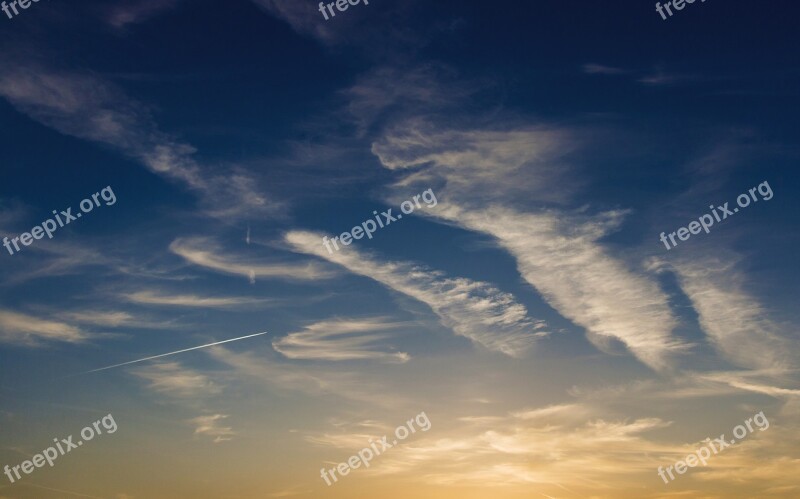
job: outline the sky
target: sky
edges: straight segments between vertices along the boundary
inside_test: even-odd
[[[41,1],[0,14],[0,464],[0,499],[218,499],[295,498],[550,499],[800,498],[800,374],[798,370],[798,244],[800,62],[797,55],[796,2],[700,1],[662,16],[652,2],[372,0],[340,9],[302,0],[123,0]],[[72,439],[77,444],[45,463],[46,450]],[[709,454],[704,465],[687,456]],[[406,438],[396,428],[416,425]]]

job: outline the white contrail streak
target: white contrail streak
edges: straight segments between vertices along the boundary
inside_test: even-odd
[[[172,352],[153,356],[127,362],[91,370],[81,374],[86,374],[100,371],[122,366],[145,361],[167,356],[217,345],[262,335],[267,334],[266,332],[254,334],[240,337],[193,347]]]

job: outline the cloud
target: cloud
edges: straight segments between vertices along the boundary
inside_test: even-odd
[[[584,416],[586,413],[585,408],[579,404],[561,404],[559,405],[553,405],[542,408],[530,409],[523,410],[510,413],[514,417],[523,420],[541,420],[552,417],[563,419],[572,419],[578,416]]]
[[[674,430],[675,423],[658,417],[618,417],[603,408],[581,403],[574,403],[525,410],[485,417],[462,418],[462,424],[436,420],[432,430],[425,433],[418,432],[411,438],[381,455],[379,465],[360,472],[375,477],[400,477],[413,479],[429,485],[471,487],[496,487],[512,495],[515,488],[529,496],[532,492],[553,497],[632,497],[654,499],[666,497],[657,470],[684,458],[703,446],[704,431],[689,431],[690,437],[664,438]],[[798,461],[790,457],[774,459],[775,455],[796,456],[796,411],[787,406],[780,413],[765,411],[771,424],[769,430],[750,433],[735,450],[712,455],[707,466],[699,467],[679,479],[682,489],[696,490],[690,497],[716,497],[734,480],[743,497],[761,497],[763,488],[784,487],[790,490],[798,485],[792,470]],[[306,438],[316,444],[347,452],[365,446],[364,442],[377,435],[357,430]],[[723,417],[713,436],[723,432],[730,436],[730,428]],[[630,483],[653,483],[630,495]],[[743,419],[759,411],[740,411]],[[575,469],[583,470],[578,477]]]
[[[238,374],[257,381],[256,389],[268,386],[292,392],[299,392],[315,397],[335,396],[374,407],[374,406],[394,408],[411,402],[399,393],[387,393],[385,385],[377,383],[373,380],[365,378],[363,372],[347,372],[342,370],[341,366],[334,370],[314,365],[295,365],[270,356],[273,352],[258,354],[251,352],[238,353],[222,347],[214,347],[208,351],[212,358],[230,367]]]
[[[675,74],[666,72],[662,67],[657,67],[650,73],[643,76],[637,80],[640,83],[651,86],[664,86],[692,79],[685,75]]]
[[[133,0],[135,1],[118,2],[107,9],[106,21],[116,28],[124,28],[131,24],[137,24],[153,17],[158,14],[176,7],[182,0]]]
[[[49,491],[54,492],[58,492],[61,494],[66,494],[72,496],[85,498],[90,499],[104,499],[96,496],[87,495],[82,493],[61,489],[52,488],[39,485],[31,483],[28,483],[27,486]],[[3,498],[6,499],[13,499],[11,498]]]
[[[360,76],[354,84],[341,93],[348,99],[347,110],[362,133],[376,123],[389,118],[396,120],[400,117],[423,116],[446,109],[454,109],[465,98],[477,92],[481,85],[465,85],[455,72],[445,67],[429,65],[411,67],[381,66],[371,70]]]
[[[691,301],[698,314],[698,320],[713,346],[728,359],[740,366],[752,368],[773,369],[788,368],[793,364],[792,345],[781,338],[780,328],[766,317],[767,313],[754,296],[747,291],[747,283],[744,277],[735,267],[735,260],[722,260],[715,257],[695,258],[691,260],[682,260],[667,264],[658,259],[651,262],[653,268],[674,271],[684,292]]]
[[[177,239],[170,244],[170,251],[193,264],[224,273],[245,276],[253,282],[256,277],[292,280],[309,280],[324,279],[333,277],[337,274],[313,262],[302,264],[278,263],[265,265],[251,262],[232,256],[223,256],[223,251],[209,239],[201,238],[192,238],[188,239]]]
[[[326,24],[322,15],[317,9],[315,5],[288,0],[253,0],[254,3],[276,17],[285,21],[296,31],[301,34],[310,35],[324,41],[332,41],[334,38],[334,33],[329,24]]]
[[[205,375],[193,370],[183,367],[179,362],[165,362],[154,364],[145,368],[133,370],[133,374],[149,382],[149,388],[160,393],[180,398],[194,398],[217,394],[222,391],[222,387],[214,383]]]
[[[446,30],[435,26],[437,20],[428,20],[433,26],[421,27],[417,26],[422,18],[415,6],[424,4],[415,0],[393,3],[385,3],[380,6],[368,5],[362,2],[357,7],[350,5],[348,12],[341,12],[334,8],[335,17],[326,20],[318,7],[318,3],[304,3],[293,0],[251,0],[257,5],[273,16],[286,22],[299,34],[311,37],[331,48],[346,45],[353,51],[376,58],[383,55],[382,62],[387,57],[423,47],[435,36]],[[403,21],[407,19],[414,19],[417,23]]]
[[[102,326],[118,327],[133,324],[134,318],[130,313],[118,311],[113,312],[95,311],[83,311],[81,312],[65,312],[60,315],[66,319],[81,323],[85,323]]]
[[[20,261],[19,267],[15,266],[12,270],[14,274],[1,283],[8,286],[14,285],[44,277],[49,278],[56,276],[76,275],[90,267],[112,266],[113,262],[105,252],[99,251],[95,248],[61,240],[57,241],[48,241],[49,244],[38,247],[27,248],[47,257],[35,259],[35,265],[28,266],[24,259]]]
[[[640,360],[656,370],[670,366],[672,356],[685,350],[687,346],[670,335],[677,322],[670,309],[668,297],[651,278],[636,273],[630,266],[612,257],[598,241],[620,225],[626,213],[621,209],[591,216],[579,211],[569,212],[559,206],[572,202],[577,192],[572,180],[577,175],[563,161],[565,153],[575,147],[569,132],[537,127],[508,130],[438,130],[428,125],[413,122],[390,132],[372,145],[384,168],[396,171],[410,170],[408,176],[397,184],[397,190],[405,190],[411,185],[445,185],[437,190],[439,207],[424,214],[470,230],[491,235],[516,258],[520,273],[560,315],[587,329],[590,340],[606,352],[612,348],[611,338],[619,340]],[[510,204],[535,205],[530,208],[511,208]]]
[[[689,346],[671,335],[677,323],[671,311],[667,295],[647,277],[637,274],[626,265],[610,256],[597,240],[618,223],[619,213],[613,213],[587,220],[580,217],[571,221],[568,215],[555,213],[537,214],[520,213],[508,208],[492,207],[482,212],[453,209],[440,209],[436,214],[466,228],[490,234],[517,259],[518,267],[523,278],[536,288],[547,302],[566,318],[585,328],[591,340],[604,351],[608,349],[608,339],[618,339],[642,362],[657,370],[668,368],[674,355],[684,352]]]
[[[262,303],[266,300],[253,298],[239,297],[230,297],[224,298],[206,297],[195,295],[168,295],[152,291],[140,291],[138,292],[120,295],[125,299],[131,302],[141,304],[170,306],[191,307],[216,308],[227,308]]]
[[[636,78],[635,82],[650,86],[664,86],[690,80],[695,78],[689,76],[667,72],[661,67],[655,67],[650,71],[634,70],[630,70],[592,63],[582,65],[582,71],[587,74],[610,76],[625,75],[630,75],[631,78]]]
[[[273,341],[273,348],[288,358],[293,359],[337,361],[354,360],[374,360],[393,363],[406,363],[411,357],[405,352],[388,352],[377,350],[374,345],[384,340],[390,335],[377,333],[377,331],[396,329],[400,324],[384,322],[381,318],[375,319],[331,320],[314,323],[306,327],[304,331],[291,333],[282,338]]]
[[[771,380],[774,384],[775,377],[780,379],[780,374],[773,369],[763,372],[756,371],[752,372],[726,372],[697,374],[698,378],[718,383],[723,383],[737,389],[767,395],[775,398],[794,397],[800,397],[800,390],[796,389],[789,389],[775,386],[768,384]]]
[[[230,368],[229,377],[237,376],[237,382],[241,383],[252,382],[250,390],[266,392],[268,398],[277,393],[294,395],[300,393],[317,400],[325,400],[337,404],[351,404],[355,407],[379,408],[395,412],[413,404],[417,397],[409,398],[399,390],[388,392],[386,382],[379,378],[395,366],[376,366],[375,376],[365,376],[365,369],[347,370],[345,364],[297,363],[285,360],[271,348],[267,351],[246,351],[238,352],[222,347],[213,347],[207,351],[213,359]]]
[[[221,414],[208,415],[201,416],[188,420],[189,423],[195,426],[194,434],[204,436],[213,437],[213,442],[218,443],[231,440],[236,433],[231,427],[222,426],[221,422],[230,416]]]
[[[591,63],[587,63],[582,66],[583,72],[589,74],[615,75],[628,73],[629,71],[619,68],[604,65],[600,64]]]
[[[652,474],[657,467],[658,457],[649,454],[678,454],[683,447],[657,443],[645,437],[650,432],[668,427],[670,423],[661,419],[644,417],[628,420],[598,417],[598,410],[592,407],[573,404],[567,406],[552,406],[483,418],[470,418],[460,425],[437,422],[430,431],[417,433],[411,438],[381,455],[380,465],[363,472],[379,476],[402,475],[413,476],[427,484],[444,485],[508,487],[518,485],[539,485],[536,490],[548,492],[547,486],[558,488],[560,483],[576,483],[583,487],[591,487],[594,480],[623,481],[645,473]],[[363,447],[370,438],[375,438],[378,432],[368,433],[360,430],[308,436],[306,440],[343,451]],[[574,469],[585,469],[580,480],[575,480]],[[539,417],[527,417],[537,411]]]
[[[278,498],[296,496],[294,495],[308,494],[312,493],[312,490],[301,487],[295,487],[289,489],[283,490],[276,492],[267,494],[268,497],[273,497]]]
[[[515,357],[521,356],[533,345],[537,338],[548,334],[541,331],[545,326],[543,321],[535,322],[528,318],[526,308],[517,302],[512,295],[500,291],[489,284],[464,278],[447,278],[441,273],[405,262],[384,262],[350,247],[331,254],[322,246],[322,234],[300,231],[293,231],[286,234],[285,238],[297,251],[314,255],[343,266],[352,272],[371,278],[389,288],[425,303],[439,316],[445,326],[462,336],[491,350]]]
[[[435,185],[446,183],[447,191],[455,201],[467,202],[477,208],[489,202],[497,202],[499,190],[508,201],[529,201],[534,199],[539,203],[563,204],[572,198],[583,184],[580,178],[574,175],[566,158],[578,149],[583,139],[578,132],[551,127],[522,125],[513,129],[495,129],[453,130],[442,129],[426,120],[413,119],[390,129],[372,144],[372,151],[379,159],[383,167],[399,173],[405,172],[408,177],[398,180],[397,186],[416,184]]]
[[[193,146],[179,142],[157,128],[146,106],[128,97],[114,85],[92,74],[51,69],[32,63],[19,64],[5,60],[0,74],[0,95],[6,98],[16,109],[41,123],[67,135],[109,146],[140,162],[153,172],[180,183],[200,195],[209,215],[222,218],[243,214],[274,214],[280,205],[259,193],[255,180],[238,168],[212,174],[200,166],[193,157],[196,150]]]
[[[119,311],[108,311],[84,310],[82,311],[60,312],[54,315],[62,320],[95,326],[116,328],[123,327],[131,327],[153,329],[166,329],[174,326],[167,321],[161,320],[146,320],[133,315],[127,312]]]
[[[47,320],[15,312],[0,309],[0,342],[30,347],[41,346],[43,342],[56,341],[71,343],[81,343],[87,341],[91,335],[74,326],[61,322]]]

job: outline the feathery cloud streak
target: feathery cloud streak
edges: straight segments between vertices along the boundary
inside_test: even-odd
[[[297,251],[318,256],[343,266],[352,272],[368,277],[391,289],[427,304],[441,319],[444,325],[461,335],[489,349],[514,357],[522,356],[534,343],[536,338],[548,334],[540,331],[545,327],[542,321],[536,322],[528,318],[526,308],[517,302],[512,295],[500,291],[489,284],[464,278],[446,278],[440,273],[405,262],[385,262],[351,248],[330,255],[321,244],[322,234],[302,231],[293,231],[286,234],[285,238]]]
[[[295,359],[339,361],[368,359],[386,362],[401,363],[407,362],[410,358],[408,354],[403,352],[392,353],[377,350],[374,344],[389,338],[388,334],[376,332],[395,329],[401,324],[383,322],[381,319],[363,320],[331,320],[314,323],[306,327],[304,331],[294,332],[273,342],[273,348],[288,358]]]
[[[611,338],[621,340],[639,360],[656,370],[669,367],[671,356],[685,349],[686,345],[670,336],[676,323],[668,303],[668,298],[654,282],[612,257],[598,240],[620,224],[625,212],[619,211],[608,212],[593,217],[571,214],[561,209],[540,207],[524,211],[497,203],[497,199],[518,198],[525,189],[528,200],[540,203],[562,203],[570,199],[572,192],[555,181],[563,178],[565,172],[553,166],[559,163],[561,143],[569,136],[556,131],[533,129],[502,131],[439,131],[411,123],[410,128],[394,130],[373,145],[373,151],[385,167],[394,170],[412,168],[409,178],[401,182],[403,186],[422,178],[431,183],[435,178],[446,184],[437,190],[445,200],[431,217],[437,217],[467,229],[491,235],[516,258],[521,275],[561,314],[587,330],[590,339],[601,349],[607,349]]]

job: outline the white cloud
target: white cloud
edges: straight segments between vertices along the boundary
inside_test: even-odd
[[[616,75],[628,73],[628,71],[624,69],[609,66],[600,64],[592,63],[587,63],[582,66],[583,71],[588,74]]]
[[[577,403],[561,406],[553,406],[480,418],[467,418],[464,424],[446,424],[438,420],[432,431],[425,433],[417,432],[411,439],[381,455],[379,465],[360,472],[366,475],[410,478],[431,485],[469,487],[493,487],[508,491],[515,486],[524,494],[534,493],[552,497],[637,497],[651,499],[667,497],[656,470],[686,457],[705,445],[701,440],[705,435],[695,430],[688,431],[689,438],[665,436],[675,431],[671,421],[655,417],[620,418],[599,407]],[[792,491],[797,482],[792,471],[796,466],[796,458],[773,459],[775,455],[796,456],[796,411],[785,408],[781,413],[765,411],[771,424],[767,431],[754,430],[735,450],[712,455],[707,466],[699,467],[679,480],[683,491],[696,489],[686,497],[719,497],[717,492],[734,481],[746,497],[761,497],[763,488],[781,486]],[[363,446],[364,437],[375,437],[360,430],[312,438],[315,444],[325,444],[342,452]],[[634,494],[624,495],[632,483],[653,483]],[[721,422],[717,433],[731,433],[727,422]],[[743,418],[754,413],[749,408],[740,412]],[[537,412],[538,418],[524,417]],[[583,470],[576,477],[575,469]]]
[[[397,184],[405,191],[410,184],[438,185],[439,207],[424,214],[470,230],[489,234],[516,258],[520,273],[558,313],[586,329],[590,340],[603,350],[610,350],[612,338],[621,341],[638,359],[655,369],[663,369],[670,365],[670,356],[684,350],[687,346],[671,336],[676,321],[669,307],[668,297],[650,277],[636,273],[630,265],[616,259],[597,241],[621,224],[625,212],[617,210],[592,216],[547,206],[571,203],[581,183],[575,172],[563,164],[563,157],[575,147],[573,134],[541,127],[506,130],[441,131],[428,125],[413,122],[391,132],[373,144],[373,151],[385,167],[392,170],[410,170],[409,175]],[[512,208],[513,204],[537,207],[524,209]]]
[[[209,215],[217,217],[228,217],[243,213],[274,213],[280,205],[259,192],[255,180],[239,169],[211,174],[197,163],[193,157],[195,150],[193,146],[179,142],[159,130],[153,121],[147,107],[128,97],[114,85],[89,73],[59,71],[32,64],[17,65],[6,60],[0,73],[0,96],[4,97],[17,109],[35,120],[64,134],[110,146],[139,161],[152,171],[182,184],[200,195]]]
[[[257,384],[254,389],[263,388],[267,386],[287,391],[304,393],[314,397],[323,397],[332,395],[349,400],[374,406],[395,408],[410,403],[408,398],[398,393],[387,393],[385,385],[365,376],[363,372],[347,372],[342,370],[341,366],[335,369],[331,369],[314,365],[298,365],[281,361],[270,356],[273,352],[262,354],[247,352],[240,353],[220,347],[213,347],[207,351],[216,360],[232,368],[236,374],[255,380]]]
[[[635,273],[626,265],[610,256],[597,241],[616,222],[617,214],[608,214],[607,219],[595,218],[584,222],[570,221],[568,216],[555,213],[527,214],[504,208],[492,207],[481,212],[461,210],[455,206],[441,207],[435,214],[470,229],[490,234],[497,238],[500,244],[516,257],[521,275],[538,290],[546,301],[565,317],[586,329],[590,340],[605,351],[609,339],[618,339],[640,360],[654,369],[666,369],[672,356],[684,351],[688,346],[670,334],[677,323],[670,309],[667,296],[656,284],[646,277]]]
[[[626,420],[598,417],[601,413],[589,406],[573,404],[568,406],[554,406],[491,417],[469,418],[463,425],[436,423],[430,432],[418,432],[411,438],[380,456],[380,465],[363,472],[379,476],[406,475],[429,484],[443,485],[507,487],[517,485],[539,485],[536,490],[547,492],[543,486],[559,487],[560,483],[578,484],[582,487],[592,487],[595,480],[608,480],[619,483],[654,472],[663,457],[667,463],[672,456],[684,457],[689,446],[654,442],[646,437],[649,432],[667,427],[670,423],[657,418],[641,418]],[[317,445],[324,445],[343,451],[364,446],[364,442],[378,435],[360,430],[333,434],[311,435],[305,439]],[[575,469],[583,470],[580,480],[575,480]],[[524,417],[537,410],[541,417]]]
[[[349,99],[347,110],[362,132],[389,114],[394,118],[398,116],[425,115],[435,110],[440,110],[456,106],[459,101],[478,90],[478,86],[470,87],[464,85],[455,72],[439,66],[427,65],[411,67],[381,66],[365,73],[349,88],[342,93]]]
[[[691,301],[698,314],[698,320],[714,347],[730,360],[740,366],[752,368],[789,368],[794,358],[790,353],[792,345],[781,338],[780,328],[766,317],[767,313],[754,296],[748,292],[745,278],[735,267],[735,260],[729,259],[725,261],[713,257],[678,261],[668,265],[654,261],[653,266],[661,269],[671,268],[676,273],[681,287]]]
[[[206,375],[184,367],[178,362],[155,363],[145,368],[133,370],[133,374],[149,382],[149,388],[160,393],[181,398],[194,398],[221,393],[221,387],[210,380]]]
[[[541,408],[521,410],[510,414],[514,417],[523,420],[544,420],[548,418],[555,418],[560,420],[571,419],[578,417],[582,417],[586,415],[585,408],[579,404],[562,404],[558,405],[553,405]]]
[[[42,319],[36,317],[6,310],[0,310],[0,342],[32,347],[39,346],[46,341],[58,341],[72,343],[80,343],[87,340],[92,336],[77,327],[61,322]]]
[[[282,263],[266,264],[249,261],[230,255],[230,252],[224,252],[211,240],[204,238],[191,238],[189,239],[177,239],[170,244],[170,250],[175,254],[194,264],[223,273],[247,277],[253,283],[256,277],[292,280],[310,280],[332,278],[336,273],[313,262],[304,264]]]
[[[169,295],[152,291],[140,291],[132,293],[124,294],[120,295],[125,299],[131,302],[141,304],[170,306],[224,308],[255,304],[264,302],[266,300],[253,298],[239,297],[230,297],[222,298],[193,295]]]
[[[534,343],[536,338],[548,334],[536,331],[545,327],[541,321],[535,322],[528,318],[526,308],[517,302],[512,295],[500,291],[489,284],[464,278],[446,278],[441,273],[405,262],[380,261],[351,247],[330,254],[322,245],[322,234],[299,231],[286,233],[285,240],[300,252],[315,255],[343,266],[352,272],[371,278],[395,291],[405,294],[426,304],[440,317],[444,325],[450,328],[457,334],[465,337],[491,350],[498,351],[510,356],[522,356]]]
[[[389,352],[378,350],[375,344],[387,339],[389,335],[376,332],[398,328],[400,324],[385,322],[381,318],[376,319],[331,320],[314,323],[306,327],[304,331],[291,333],[273,342],[273,348],[288,358],[293,359],[338,361],[353,360],[376,360],[385,362],[400,363],[407,362],[410,358],[408,354],[403,352]]]
[[[232,437],[237,433],[230,427],[222,426],[222,420],[228,418],[228,415],[218,414],[197,417],[187,421],[195,427],[194,434],[204,436],[213,437],[213,443],[232,440]]]
[[[63,311],[55,314],[55,317],[67,321],[94,326],[115,328],[124,327],[131,327],[153,329],[164,329],[176,326],[165,320],[145,319],[123,311],[79,310],[81,311]]]
[[[770,369],[766,371],[736,372],[717,372],[698,374],[697,377],[701,380],[705,380],[713,382],[726,384],[735,389],[762,394],[777,398],[792,397],[800,397],[800,390],[796,389],[789,389],[776,386],[772,386],[777,382],[787,382],[785,374],[776,370],[781,368],[777,365],[775,369]],[[788,382],[797,385],[797,382],[789,380]]]
[[[553,127],[521,125],[513,129],[446,130],[421,119],[413,119],[392,128],[372,144],[372,151],[386,169],[407,173],[407,178],[399,180],[398,185],[407,185],[412,182],[428,185],[446,184],[446,191],[454,201],[478,208],[488,202],[495,202],[499,199],[560,204],[570,199],[583,184],[580,177],[572,172],[565,158],[577,149],[582,140],[579,133]]]
[[[102,326],[118,327],[132,324],[135,318],[130,314],[126,312],[116,311],[112,312],[100,311],[82,311],[80,312],[65,312],[61,314],[62,317],[76,322]]]

